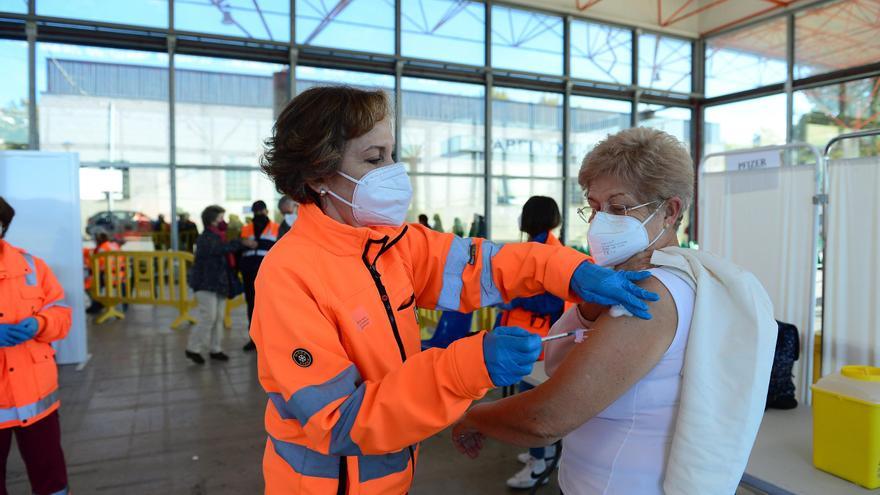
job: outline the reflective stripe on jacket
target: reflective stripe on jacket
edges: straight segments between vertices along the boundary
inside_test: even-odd
[[[269,395],[265,418],[268,437],[264,458],[266,493],[336,494],[340,483],[352,494],[405,494],[412,480],[418,443],[450,425],[493,386],[483,360],[482,334],[462,339],[445,348],[420,352],[421,342],[415,307],[468,312],[480,307],[548,291],[570,299],[569,278],[585,256],[571,249],[530,243],[499,246],[482,239],[464,239],[413,225],[396,228],[355,228],[333,221],[314,205],[301,205],[299,218],[290,232],[281,239],[263,261],[256,283],[257,299],[250,333],[257,346],[259,379]]]
[[[31,425],[59,408],[57,373],[54,351],[49,342],[65,338],[71,325],[71,309],[63,303],[64,295],[63,289],[47,266],[42,260],[0,240],[0,323],[15,324],[29,317],[35,317],[39,324],[37,333],[33,339],[14,346],[0,347],[0,428]]]
[[[552,325],[559,316],[561,316],[561,311],[555,315],[538,313],[522,307],[517,307],[503,312],[500,321],[501,326],[516,326],[536,334],[542,337],[547,336]],[[561,242],[551,233],[549,233],[545,244],[549,246],[562,246]],[[543,360],[543,352],[541,358]]]
[[[255,235],[253,222],[242,227],[241,234],[241,239],[256,240],[258,244],[257,248],[243,251],[242,254],[243,257],[252,256],[265,256],[270,248],[275,244],[279,237],[279,225],[270,220],[257,238]]]

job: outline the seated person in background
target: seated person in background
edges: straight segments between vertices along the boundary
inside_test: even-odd
[[[640,284],[661,297],[651,305],[652,320],[621,317],[622,311],[584,304],[569,309],[550,331],[555,334],[581,328],[589,329],[582,344],[563,339],[548,344],[545,352],[548,381],[534,389],[503,400],[475,405],[454,429],[452,438],[459,450],[475,458],[484,435],[522,446],[549,445],[562,438],[559,484],[565,495],[607,494],[734,493],[743,472],[761,420],[777,332],[769,298],[754,276],[725,261],[704,253],[678,248],[676,231],[693,195],[694,174],[690,155],[674,137],[657,130],[634,127],[607,138],[585,157],[578,177],[590,204],[579,213],[590,224],[588,241],[597,264],[613,267],[640,253],[656,249],[651,259],[653,276]]]

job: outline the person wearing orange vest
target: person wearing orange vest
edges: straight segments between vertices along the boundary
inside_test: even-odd
[[[243,251],[240,258],[239,267],[243,279],[244,293],[247,305],[247,311],[249,327],[253,317],[255,294],[255,283],[259,268],[264,258],[279,237],[279,225],[269,219],[267,205],[263,200],[257,200],[252,205],[253,221],[242,228],[241,238],[255,241],[258,244],[256,248]],[[242,349],[247,352],[255,350],[255,345],[252,339]]]
[[[14,215],[14,209],[0,196],[0,365],[0,467],[0,494],[6,495],[6,464],[13,435],[26,466],[32,493],[42,495],[67,494],[67,473],[60,439],[59,406],[57,368],[51,343],[66,337],[72,322],[71,309],[63,303],[64,291],[44,261],[3,240]]]
[[[522,329],[508,326],[461,339],[444,349],[422,350],[416,308],[466,311],[548,291],[566,299],[622,304],[649,319],[643,299],[657,298],[631,282],[644,279],[645,273],[615,272],[591,264],[576,250],[533,243],[497,245],[480,238],[465,239],[404,222],[413,193],[404,163],[393,163],[394,140],[387,97],[383,91],[366,91],[349,87],[313,87],[294,98],[279,115],[261,166],[279,190],[301,204],[296,224],[267,254],[256,280],[257,300],[250,332],[257,348],[259,380],[269,396],[264,418],[268,434],[263,461],[266,494],[405,494],[410,488],[417,460],[419,442],[443,430],[462,416],[470,404],[494,387],[512,385],[529,373],[542,348],[539,337]]]
[[[498,326],[518,326],[541,337],[547,336],[551,327],[563,314],[565,301],[549,292],[532,296],[512,299],[509,304],[500,306],[504,309],[499,316]],[[554,246],[562,246],[561,242],[551,232],[560,226],[562,221],[561,212],[555,200],[545,196],[533,196],[528,199],[523,206],[519,222],[520,230],[528,236],[528,241]],[[533,487],[546,469],[546,461],[556,454],[553,446],[528,449],[528,453],[519,454],[518,459],[526,465],[506,481],[507,486],[518,489],[527,489]],[[526,381],[519,383],[519,391],[523,392],[532,388]]]
[[[101,284],[113,285],[113,291],[119,291],[123,290],[122,285],[124,282],[124,266],[125,258],[120,256],[110,263],[111,276],[107,277],[106,270],[107,264],[106,259],[102,258],[98,260],[99,273],[92,276],[97,275]],[[96,234],[95,239],[96,246],[93,251],[93,254],[108,252],[116,252],[121,251],[120,245],[116,242],[104,231],[101,231]],[[93,300],[86,312],[92,314],[100,312],[104,307],[102,303]]]

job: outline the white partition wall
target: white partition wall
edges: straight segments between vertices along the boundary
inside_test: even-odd
[[[825,214],[826,234],[824,277],[822,374],[832,373],[845,365],[865,365],[880,366],[880,157],[873,156],[828,161],[828,203]],[[826,156],[834,144],[843,140],[862,137],[878,138],[880,130],[841,136],[831,141],[826,149]]]
[[[706,155],[699,168],[699,206],[698,243],[700,248],[726,258],[756,275],[768,292],[773,303],[776,319],[796,325],[802,336],[800,358],[794,370],[798,393],[804,402],[809,402],[809,380],[811,374],[815,307],[816,266],[818,255],[818,206],[814,204],[814,197],[821,192],[822,159],[817,150],[809,145],[793,144]],[[805,155],[810,158],[798,160],[797,155]]]
[[[79,162],[76,154],[17,151],[0,152],[0,194],[15,208],[16,214],[5,239],[12,244],[22,248],[45,260],[65,290],[65,302],[73,308],[73,325],[67,338],[56,343],[56,359],[59,364],[81,363],[87,361],[87,340],[84,304],[82,249],[79,190]]]

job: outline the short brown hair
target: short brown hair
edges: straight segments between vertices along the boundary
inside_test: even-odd
[[[217,218],[220,214],[221,215],[225,213],[225,209],[220,206],[216,205],[209,205],[202,211],[201,216],[203,228],[207,230],[210,226]]]
[[[692,158],[681,142],[669,134],[655,129],[640,127],[623,130],[607,137],[584,157],[578,178],[579,184],[584,190],[588,190],[590,182],[597,177],[608,175],[616,177],[634,189],[637,199],[645,202],[679,197],[682,202],[682,214],[690,206],[694,191],[694,171]],[[681,216],[676,223],[676,228],[681,221]]]
[[[0,223],[2,223],[2,230],[0,230],[0,239],[5,238],[5,234],[9,227],[11,222],[15,215],[15,211],[11,205],[2,197],[0,197]]]
[[[272,136],[265,141],[266,150],[261,160],[261,168],[274,182],[277,190],[300,203],[319,203],[319,196],[308,187],[308,183],[330,177],[339,169],[347,141],[365,134],[390,114],[387,95],[381,90],[368,91],[346,86],[318,86],[307,90],[294,98],[282,111],[273,128]]]

